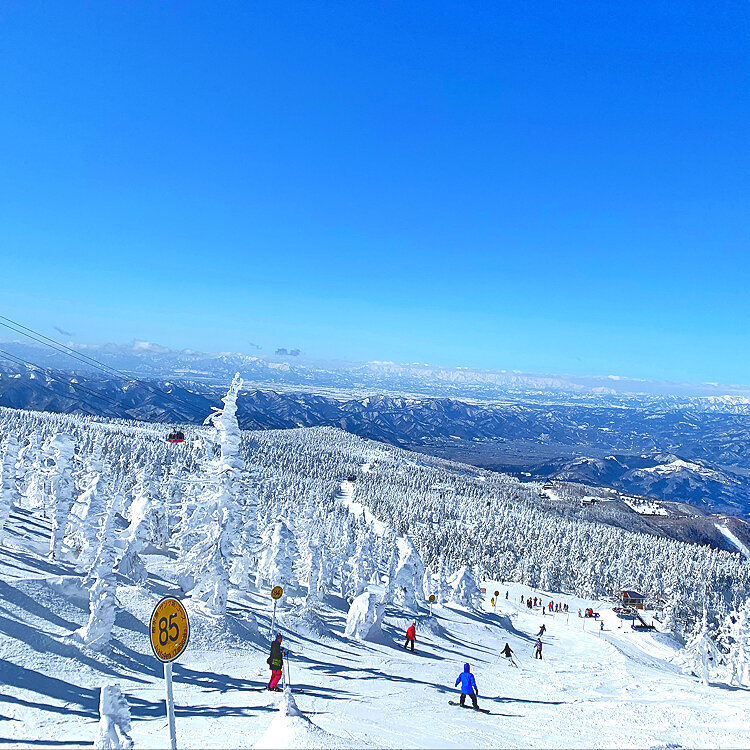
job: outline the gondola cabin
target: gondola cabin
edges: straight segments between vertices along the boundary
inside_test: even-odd
[[[167,439],[169,443],[182,443],[184,440],[184,433],[178,430],[174,430],[170,432]]]

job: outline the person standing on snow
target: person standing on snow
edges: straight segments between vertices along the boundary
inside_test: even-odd
[[[410,646],[412,652],[414,652],[414,647],[416,636],[416,623],[414,620],[407,630],[406,635],[406,640],[404,646],[405,650]]]
[[[534,657],[542,660],[542,649],[543,645],[541,639],[542,638],[537,638],[536,645],[535,643]]]
[[[282,636],[280,632],[278,632],[274,641],[272,642],[270,655],[267,662],[271,670],[271,678],[268,685],[268,690],[273,691],[280,691],[278,684],[282,677],[283,663],[283,650],[281,646]]]
[[[459,702],[461,707],[464,707],[467,694],[471,698],[473,709],[479,709],[477,700],[478,690],[474,676],[471,672],[469,663],[465,663],[463,671],[456,680],[455,685],[461,685],[461,694]]]
[[[509,659],[510,664],[516,666],[515,662],[513,658],[514,652],[506,641],[505,647],[502,649],[501,653],[508,661]]]
[[[543,635],[545,633],[546,629],[546,625],[544,624],[542,624],[540,628],[538,634],[537,632],[537,637],[539,637]]]

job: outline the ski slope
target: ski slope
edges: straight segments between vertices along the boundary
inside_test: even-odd
[[[233,593],[227,618],[215,618],[188,599],[192,630],[190,646],[174,667],[178,741],[184,747],[482,747],[747,747],[750,743],[747,690],[702,686],[670,662],[676,646],[667,635],[633,632],[602,603],[544,593],[543,599],[569,602],[571,613],[542,616],[519,605],[520,596],[539,595],[526,586],[486,583],[487,592],[502,591],[496,613],[486,600],[482,612],[437,605],[431,619],[425,609],[417,619],[417,650],[413,655],[402,648],[403,634],[411,616],[388,609],[383,644],[353,642],[343,637],[348,603],[330,595],[317,616],[299,615],[292,600],[283,601],[278,620],[291,654],[289,665],[292,696],[300,715],[290,715],[283,697],[263,690],[268,677],[266,660],[271,608],[268,592]],[[115,682],[121,685],[131,707],[135,747],[168,747],[161,666],[151,654],[146,625],[152,608],[163,594],[178,594],[173,560],[163,554],[148,556],[149,578],[145,586],[120,585],[112,651],[101,655],[87,649],[69,635],[87,620],[87,596],[79,574],[69,565],[50,562],[41,554],[48,531],[44,523],[19,510],[12,515],[8,542],[0,550],[0,733],[4,743],[22,747],[82,747],[92,742],[97,718],[98,687]],[[447,705],[458,696],[453,685],[465,661],[470,661],[480,690],[480,704],[490,715]],[[577,610],[588,605],[603,613],[605,630],[601,633],[596,622],[577,618]],[[546,624],[543,661],[532,659],[532,645],[541,622]],[[516,652],[520,668],[509,667],[498,655],[506,640]]]

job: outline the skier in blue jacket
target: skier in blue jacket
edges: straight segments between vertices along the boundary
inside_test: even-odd
[[[467,694],[471,698],[474,709],[478,709],[478,701],[477,703],[478,690],[474,676],[470,670],[470,666],[467,662],[464,666],[464,671],[460,674],[455,683],[456,686],[461,685],[460,706],[464,707]]]

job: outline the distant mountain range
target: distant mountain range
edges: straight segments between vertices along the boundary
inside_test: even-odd
[[[554,478],[697,505],[709,511],[750,516],[750,398],[738,392],[697,395],[604,391],[602,387],[573,383],[570,379],[384,364],[324,366],[306,361],[172,351],[146,344],[84,351],[106,365],[138,378],[123,378],[62,354],[19,344],[3,343],[0,348],[45,369],[0,362],[0,406],[70,413],[84,413],[170,423],[200,423],[217,405],[231,375],[238,370],[249,383],[239,402],[240,425],[247,429],[290,428],[304,426],[332,426],[398,446],[509,473],[524,479]]]

